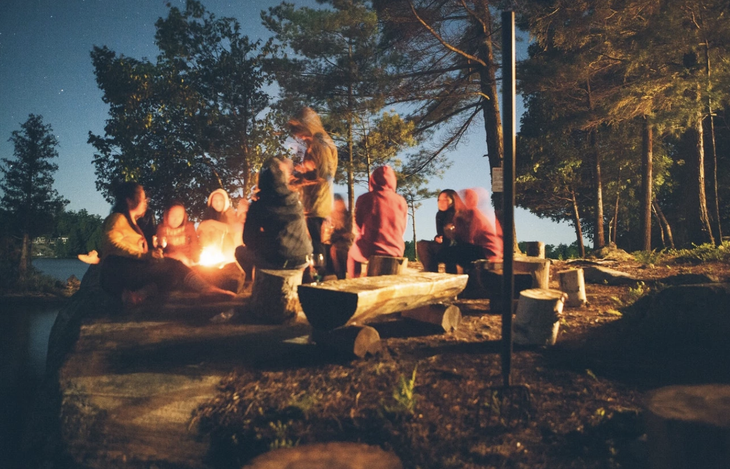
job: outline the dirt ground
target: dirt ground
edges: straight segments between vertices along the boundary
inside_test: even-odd
[[[503,388],[500,352],[501,322],[499,313],[490,311],[489,300],[458,300],[464,319],[456,332],[437,334],[390,316],[376,326],[383,340],[383,351],[378,356],[357,360],[334,357],[313,345],[286,358],[237,369],[224,380],[216,398],[199,409],[196,419],[202,434],[211,439],[210,464],[216,467],[240,467],[253,457],[274,448],[295,446],[312,442],[343,441],[363,442],[396,452],[406,468],[645,468],[646,448],[642,410],[647,391],[669,384],[730,382],[730,360],[698,339],[679,345],[659,340],[648,341],[639,321],[631,319],[633,301],[661,287],[656,282],[678,274],[709,274],[723,282],[730,282],[730,264],[722,263],[647,265],[625,260],[607,266],[642,279],[643,283],[618,286],[587,284],[588,306],[564,309],[557,345],[546,348],[514,348],[511,376],[513,387]],[[552,273],[564,269],[567,263],[558,260],[551,268]],[[550,285],[557,288],[555,277]]]

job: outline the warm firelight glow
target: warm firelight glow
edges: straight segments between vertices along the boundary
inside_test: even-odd
[[[203,249],[200,256],[199,264],[204,266],[213,267],[217,267],[222,268],[224,264],[233,261],[226,258],[218,246],[208,246]]]

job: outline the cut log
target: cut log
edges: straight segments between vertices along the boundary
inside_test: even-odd
[[[531,275],[533,279],[533,288],[548,289],[550,273],[550,260],[533,257],[518,257],[514,259],[513,270],[515,274],[522,273],[527,273]]]
[[[365,322],[375,316],[412,309],[427,304],[453,300],[465,287],[469,276],[424,272],[395,275],[355,278],[317,284],[301,285],[298,289],[300,302],[309,322],[314,328],[328,330],[348,324]]]
[[[646,426],[649,466],[658,469],[700,468],[714,469],[727,468],[730,461],[730,385],[711,384],[692,386],[672,386],[659,389],[650,395],[647,405]]]
[[[399,458],[392,452],[387,452],[376,446],[369,446],[361,443],[341,442],[332,442],[328,443],[318,443],[274,450],[254,458],[244,469],[288,469],[321,468],[344,469],[366,469],[370,468],[387,469],[402,469],[402,464]]]
[[[369,258],[367,266],[367,276],[369,277],[383,275],[397,275],[405,273],[408,263],[408,259],[404,257],[395,257],[374,255]]]
[[[380,340],[380,336],[376,329],[369,326],[350,325],[327,331],[313,329],[311,338],[317,345],[334,351],[339,354],[354,355],[360,358],[364,358],[367,354],[374,355],[379,352],[381,347]]]
[[[583,269],[571,269],[564,271],[558,272],[560,290],[567,294],[566,306],[580,307],[586,304],[587,300],[586,296]]]
[[[503,277],[502,262],[495,263],[487,261],[475,261],[474,266],[473,275],[475,275],[483,297],[490,299],[491,304],[498,304],[503,293],[502,285]],[[514,299],[518,298],[521,291],[532,288],[533,284],[532,275],[527,273],[514,273]]]
[[[545,259],[545,243],[538,241],[531,241],[525,243],[526,247],[526,255],[529,257],[535,257]]]
[[[514,321],[514,342],[523,345],[555,345],[559,328],[559,322],[562,311],[564,300],[566,296],[563,292],[557,290],[537,289],[531,289],[521,291]]]
[[[303,272],[299,269],[293,270],[279,270],[257,269],[254,277],[250,307],[251,311],[255,317],[271,323],[282,323],[296,316],[301,310],[296,288],[301,285]]]
[[[408,319],[420,322],[432,324],[441,327],[444,331],[448,332],[456,330],[461,321],[462,316],[459,308],[455,305],[440,303],[436,303],[401,312],[401,316]]]

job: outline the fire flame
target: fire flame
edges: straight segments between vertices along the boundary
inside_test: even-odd
[[[227,259],[222,252],[221,249],[216,246],[208,246],[203,249],[200,256],[199,264],[205,266],[212,267],[216,266],[222,268],[224,264],[229,262],[232,260]]]

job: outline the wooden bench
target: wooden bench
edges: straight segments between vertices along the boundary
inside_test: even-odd
[[[425,305],[453,300],[466,286],[468,276],[425,272],[399,274],[349,279],[298,286],[299,301],[306,316],[313,329],[330,330],[343,326],[357,323],[361,324],[379,315],[411,310]]]

